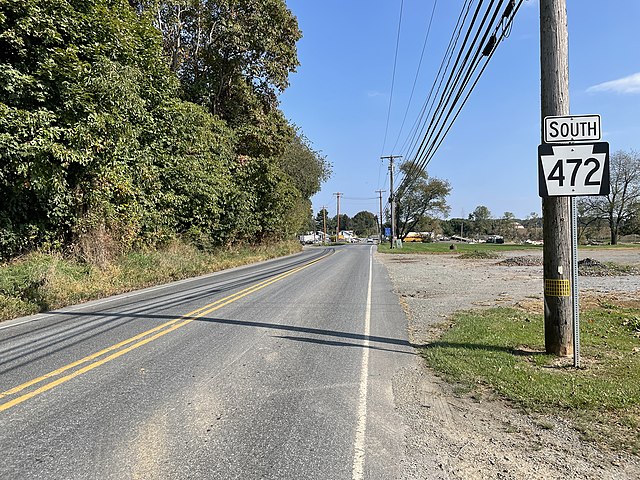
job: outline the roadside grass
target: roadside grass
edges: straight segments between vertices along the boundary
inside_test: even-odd
[[[556,415],[568,419],[584,437],[615,449],[640,455],[640,308],[630,308],[608,302],[597,307],[586,310],[581,315],[581,369],[575,369],[571,359],[561,359],[544,353],[543,317],[518,310],[503,308],[459,313],[454,317],[452,326],[436,341],[421,348],[421,353],[432,368],[447,380],[455,383],[457,392],[468,392],[473,398],[479,398],[489,389],[528,412],[544,415]]]
[[[223,249],[213,252],[202,251],[193,246],[177,241],[161,250],[130,252],[102,268],[72,259],[63,258],[58,255],[35,252],[0,266],[0,320],[6,320],[143,288],[286,255],[300,251],[300,245],[297,241],[261,246],[249,246]]]
[[[497,252],[493,250],[475,250],[471,251],[460,253],[457,258],[462,259],[474,260],[475,259],[496,259],[501,258],[501,255]]]

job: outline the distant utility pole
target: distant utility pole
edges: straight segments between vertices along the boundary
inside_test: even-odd
[[[395,207],[395,198],[393,181],[394,169],[394,159],[398,158],[402,158],[402,156],[389,155],[380,157],[382,159],[388,159],[390,163],[389,167],[390,177],[390,196],[389,198],[391,214],[391,241],[390,248],[394,248],[396,236],[396,230]]]
[[[544,304],[545,328],[545,348],[547,353],[563,356],[570,356],[573,352],[572,313],[571,289],[577,286],[571,284],[571,220],[570,197],[563,196],[542,198],[543,224]],[[568,42],[566,0],[540,0],[541,116],[541,125],[547,116],[560,116],[569,115]]]
[[[383,240],[382,221],[382,193],[383,193],[387,192],[384,190],[376,190],[376,191],[379,195],[379,240],[381,244]]]
[[[340,223],[340,218],[339,220],[340,214],[340,197],[342,194],[341,192],[337,192],[332,195],[335,195],[337,199],[337,216],[336,237],[336,241],[337,243],[339,239],[339,235],[340,227],[339,229]]]
[[[326,237],[327,233],[326,222],[326,212],[327,214],[326,206],[324,206],[322,207],[323,217],[323,235],[324,233],[323,240],[323,244],[326,244]]]

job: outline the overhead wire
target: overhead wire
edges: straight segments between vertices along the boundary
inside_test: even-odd
[[[468,69],[459,91],[456,96],[453,103],[450,107],[445,118],[444,122],[441,126],[435,138],[440,138],[440,142],[435,146],[438,147],[444,138],[441,134],[448,122],[452,112],[455,108],[456,104],[461,97],[464,91],[469,83],[474,71],[482,59],[482,57],[478,55],[482,46],[489,37],[489,30],[486,31],[478,50],[472,62],[472,66]],[[429,154],[434,150],[433,143],[424,157],[428,160],[424,163],[424,167],[430,159]],[[449,124],[449,126],[444,136],[446,136],[457,115],[453,119]],[[477,75],[476,80],[472,86],[473,88],[480,77]],[[491,56],[495,50],[495,45],[491,52]],[[495,20],[496,13],[493,19],[491,20]]]
[[[434,0],[434,2],[429,21],[422,48],[421,53],[409,98],[397,137],[391,149],[392,153],[395,149],[401,136],[408,115],[415,91],[426,49],[427,44],[429,39],[433,20],[438,1],[439,0]]]
[[[462,62],[459,66],[463,51],[470,37],[472,28],[478,16],[482,2],[479,3],[454,65],[452,69],[452,74],[455,70],[455,76],[450,76],[434,114],[435,120],[431,122],[423,140],[415,155],[416,158],[420,158],[422,154],[428,147],[433,137],[441,133],[459,96],[466,86],[469,77],[472,73],[479,59],[479,54],[504,0],[500,0],[499,3],[489,24],[480,45],[476,50],[476,54],[469,64],[469,58],[478,41],[480,33],[486,22],[493,4],[496,0],[492,0],[488,8],[484,15],[472,41],[470,44]],[[456,88],[459,88],[459,92],[444,119],[445,111]],[[416,173],[419,168],[418,164],[413,163],[411,172],[408,176]],[[464,80],[460,81],[464,70],[466,70],[466,74]],[[436,134],[435,132],[439,125],[440,129]]]
[[[391,88],[388,107],[386,123],[384,136],[383,143],[380,155],[381,157],[383,155],[386,144],[386,140],[387,138],[391,112],[395,81],[397,62],[400,39],[401,27],[402,23],[403,7],[404,0],[401,0],[400,5],[400,11],[396,38],[396,42],[393,66]]]
[[[477,42],[488,15],[495,0],[492,0],[459,67],[457,68],[464,47],[471,34],[475,21],[471,22],[461,48],[458,53],[456,62],[449,73],[447,84],[442,92],[436,111],[429,115],[430,121],[419,147],[408,156],[411,160],[411,166],[399,186],[398,192],[408,188],[417,178],[431,160],[449,132],[492,57],[499,43],[510,34],[514,18],[523,1],[510,0],[498,24],[494,25],[498,14],[501,10],[504,0],[500,0],[485,30],[481,42]],[[472,83],[475,73],[484,58],[484,64]],[[495,36],[502,25],[502,33],[497,37]],[[470,62],[471,53],[476,50]],[[480,0],[478,7],[482,4]],[[459,102],[462,97],[462,103]]]
[[[461,111],[479,80],[482,74],[488,65],[489,61],[495,52],[495,46],[489,54],[483,66],[471,87],[468,91],[464,99],[447,129],[441,137],[438,143],[433,150],[433,153],[426,159],[425,166],[430,162],[433,156],[445,138]],[[508,28],[503,29],[501,36],[497,41],[496,45],[505,38],[508,38],[512,25],[512,21],[508,21]],[[520,0],[514,10],[514,15],[520,7],[524,0]]]
[[[439,92],[443,82],[456,46],[467,18],[473,0],[466,0],[462,7],[448,45],[433,83],[432,84],[426,100],[422,108],[419,116],[414,123],[410,134],[402,145],[401,152],[406,158],[407,152],[411,150],[417,141],[421,124],[426,125],[427,119],[431,114],[435,100]]]
[[[429,142],[441,119],[445,109],[459,80],[461,72],[466,66],[471,51],[477,40],[479,33],[485,22],[492,6],[496,0],[492,0],[483,17],[482,21],[471,44],[466,51],[466,55],[462,58],[469,40],[473,32],[474,26],[480,14],[481,8],[484,0],[480,0],[477,5],[464,37],[461,45],[457,53],[455,61],[452,67],[436,108],[431,116],[431,120],[416,153],[411,156],[417,158]],[[416,174],[419,169],[419,164],[414,161],[410,165],[406,177],[410,178]]]

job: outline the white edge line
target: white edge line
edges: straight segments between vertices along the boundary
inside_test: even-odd
[[[357,410],[357,423],[354,450],[354,458],[352,476],[352,480],[361,480],[364,475],[365,447],[365,440],[367,413],[368,364],[369,362],[369,343],[371,312],[372,280],[373,245],[370,249],[369,275],[365,319],[364,338],[359,390],[359,398]]]

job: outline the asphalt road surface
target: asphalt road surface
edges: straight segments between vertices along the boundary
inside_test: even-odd
[[[299,479],[396,478],[401,476],[406,427],[394,409],[392,379],[396,371],[416,361],[406,336],[406,321],[383,266],[373,259],[373,247],[363,245],[332,248],[310,248],[301,254],[0,324],[0,479],[179,479],[276,478]]]

